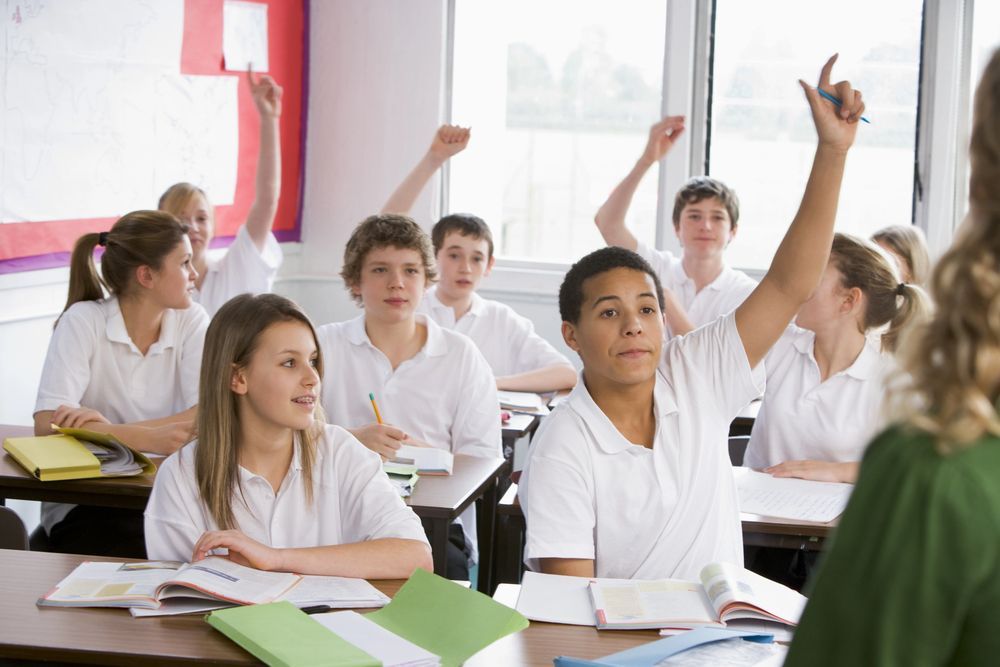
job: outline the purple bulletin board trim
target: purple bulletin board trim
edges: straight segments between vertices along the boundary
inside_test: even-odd
[[[279,241],[301,241],[302,235],[303,208],[304,200],[304,187],[307,176],[306,169],[307,131],[308,121],[310,74],[310,8],[311,0],[302,0],[303,10],[302,59],[302,81],[301,90],[302,104],[300,112],[300,149],[299,178],[297,198],[297,212],[294,226],[292,230],[281,230],[276,235]]]

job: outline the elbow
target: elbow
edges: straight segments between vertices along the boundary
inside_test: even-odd
[[[427,544],[421,543],[414,544],[413,556],[410,560],[408,572],[403,573],[403,577],[408,577],[417,569],[423,569],[432,573],[434,572],[434,566],[431,549]]]
[[[605,227],[607,223],[606,216],[603,215],[603,208],[597,211],[594,217],[594,221],[595,225],[599,231],[603,235],[605,231]]]

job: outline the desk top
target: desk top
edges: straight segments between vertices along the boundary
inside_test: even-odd
[[[455,519],[477,498],[482,494],[484,489],[495,477],[506,461],[501,458],[482,458],[459,454],[454,457],[453,474],[445,476],[425,475],[421,476],[410,497],[406,499],[407,503],[420,518]]]
[[[0,550],[0,568],[5,594],[0,597],[0,658],[20,660],[56,660],[66,663],[82,663],[132,666],[153,660],[158,663],[197,664],[211,661],[216,664],[239,665],[257,664],[250,655],[205,623],[201,615],[135,619],[122,609],[37,608],[35,601],[84,560],[114,560],[72,555]],[[466,665],[551,665],[554,657],[564,655],[594,658],[658,639],[657,631],[600,632],[593,628],[532,622],[528,629],[494,643],[468,661]],[[379,581],[372,584],[387,595],[394,596],[402,581]]]
[[[513,412],[509,421],[502,424],[502,433],[504,438],[518,439],[531,432],[541,418],[539,415],[523,413]]]

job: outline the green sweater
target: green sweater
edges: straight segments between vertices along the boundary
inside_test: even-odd
[[[786,667],[801,665],[904,665],[908,667],[947,665],[1000,665],[1000,438],[988,437],[953,455],[939,456],[928,436],[891,429],[877,438],[866,452],[855,489],[830,549],[820,567],[811,596],[785,663]]]

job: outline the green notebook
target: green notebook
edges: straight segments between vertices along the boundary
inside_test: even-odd
[[[456,667],[476,653],[499,639],[528,627],[528,620],[517,611],[499,603],[485,595],[418,568],[400,589],[389,604],[380,610],[367,614],[366,617],[384,628],[441,657],[442,667]]]
[[[246,606],[215,611],[207,615],[206,621],[212,626],[269,666],[274,667],[318,667],[332,664],[353,667],[381,667],[379,661],[327,629],[287,601],[266,604]]]

